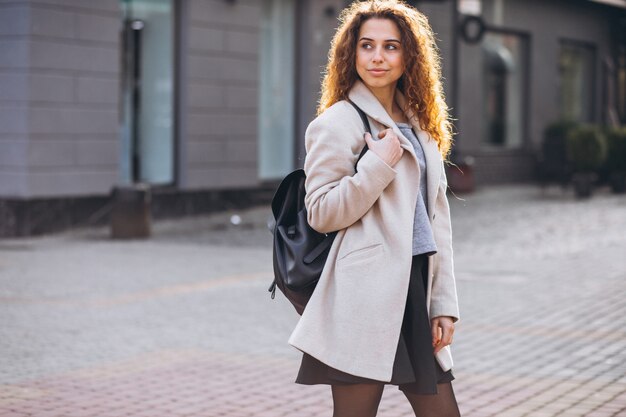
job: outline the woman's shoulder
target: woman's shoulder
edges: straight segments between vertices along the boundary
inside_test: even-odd
[[[309,125],[326,126],[332,125],[335,128],[340,127],[349,128],[353,128],[357,127],[360,120],[360,117],[354,107],[346,100],[340,100],[330,106],[317,116]]]
[[[321,143],[342,149],[351,149],[354,151],[363,145],[363,134],[365,131],[362,120],[357,112],[351,104],[345,100],[341,100],[326,109],[313,120],[308,126],[305,133],[305,144],[307,152],[314,143]]]

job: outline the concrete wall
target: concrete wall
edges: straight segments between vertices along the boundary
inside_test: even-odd
[[[0,1],[0,197],[22,198],[108,194],[119,179],[120,41],[121,13],[119,0],[90,1],[72,0]],[[180,64],[181,89],[180,134],[176,139],[179,157],[177,167],[180,190],[252,187],[258,184],[257,166],[259,35],[262,1],[240,0],[232,4],[221,0],[184,0],[180,2],[182,10]]]
[[[0,3],[0,195],[24,195],[27,191],[27,180],[26,165],[28,149],[27,94],[27,75],[23,70],[28,67],[29,59],[29,50],[28,35],[30,24],[30,11],[27,4],[9,3]]]
[[[120,14],[118,0],[102,0],[88,3],[78,0],[38,0],[0,1],[0,122],[0,197],[29,197],[72,196],[108,193],[117,180],[119,41]]]
[[[187,125],[187,134],[181,145],[186,156],[181,162],[181,189],[215,189],[253,186],[258,183],[257,163],[258,108],[259,36],[262,2],[254,0],[239,0],[231,4],[222,0],[188,0],[188,21],[183,23],[183,30],[187,31],[187,45],[182,57],[186,62],[187,72],[183,75],[183,87],[187,90],[182,123]]]

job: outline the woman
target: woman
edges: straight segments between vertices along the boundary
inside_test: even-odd
[[[341,13],[341,23],[332,42],[317,118],[308,126],[305,137],[306,207],[310,226],[322,233],[338,231],[316,288],[288,342],[303,352],[297,384],[331,384],[335,417],[375,417],[385,384],[397,385],[407,397],[417,416],[458,416],[459,412],[452,387],[452,360],[449,347],[459,315],[453,267],[447,185],[443,164],[451,146],[451,127],[441,87],[439,61],[432,31],[424,15],[398,0],[355,2]],[[373,136],[365,133],[362,121],[348,99],[367,113]],[[355,172],[355,163],[365,143],[370,148],[359,161]]]

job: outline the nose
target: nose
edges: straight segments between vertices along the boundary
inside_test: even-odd
[[[382,48],[380,47],[376,47],[378,48],[375,48],[374,54],[372,58],[372,61],[375,62],[381,62],[383,61]]]

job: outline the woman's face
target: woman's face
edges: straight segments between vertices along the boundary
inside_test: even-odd
[[[371,18],[361,24],[357,43],[356,62],[357,73],[368,87],[375,89],[390,87],[395,88],[396,82],[402,75],[404,70],[403,55],[400,32],[396,24],[391,19]]]

